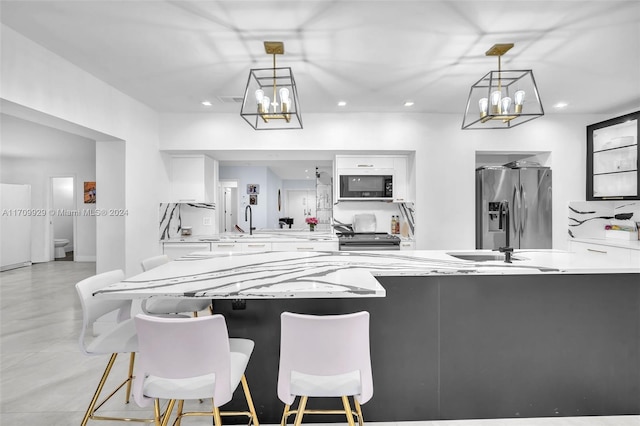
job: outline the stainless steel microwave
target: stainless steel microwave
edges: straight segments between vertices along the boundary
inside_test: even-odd
[[[366,174],[339,174],[339,199],[364,199],[393,200],[393,174],[374,175]]]

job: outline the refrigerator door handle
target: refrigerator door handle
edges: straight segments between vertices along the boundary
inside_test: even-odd
[[[520,195],[518,187],[514,186],[512,198],[512,205],[511,210],[513,217],[514,233],[517,237],[520,231]]]
[[[528,218],[528,205],[526,197],[526,193],[524,188],[521,184],[520,190],[521,194],[521,209],[522,213],[521,218],[520,233],[521,237],[524,234],[525,228]]]

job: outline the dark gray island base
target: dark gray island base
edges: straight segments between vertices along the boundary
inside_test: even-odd
[[[363,408],[365,421],[403,421],[449,419],[534,417],[640,414],[640,274],[611,274],[462,275],[377,277],[386,290],[386,298],[246,300],[246,310],[233,310],[231,300],[215,300],[214,310],[225,315],[231,337],[250,337],[257,344],[246,374],[261,423],[279,424],[283,406],[276,395],[279,349],[280,313],[284,311],[324,314],[368,310],[371,314],[371,351],[374,379],[374,396]],[[336,406],[340,401],[311,399],[308,408]],[[307,421],[344,421],[344,417],[311,416]],[[243,398],[237,397],[225,409],[243,409]]]

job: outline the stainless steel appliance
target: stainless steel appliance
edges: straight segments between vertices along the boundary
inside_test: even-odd
[[[396,236],[385,233],[369,232],[361,232],[363,233],[353,232],[351,233],[346,232],[338,234],[339,246],[339,251],[358,251],[362,250],[366,251],[379,250],[400,250],[400,238]]]
[[[342,200],[359,200],[363,199],[372,200],[393,200],[393,174],[383,174],[371,175],[359,173],[362,174],[341,174],[339,177],[339,198]]]
[[[491,166],[481,167],[476,170],[476,249],[498,249],[506,246],[506,229],[510,232],[510,246],[516,249],[543,249],[552,248],[552,173],[549,168],[530,163],[516,162],[501,166]],[[509,215],[505,215],[505,206],[503,203],[503,221],[509,217],[509,226],[500,226],[500,203],[505,200]]]

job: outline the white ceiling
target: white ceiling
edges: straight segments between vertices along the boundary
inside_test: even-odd
[[[239,112],[241,104],[220,102],[219,97],[242,96],[250,68],[270,68],[272,57],[264,53],[264,40],[285,41],[285,55],[278,57],[278,66],[291,66],[298,85],[302,113],[329,112],[438,112],[463,114],[470,86],[489,70],[497,69],[497,59],[484,54],[495,43],[513,42],[516,46],[503,57],[503,69],[533,69],[546,114],[560,113],[551,106],[562,100],[570,105],[562,112],[616,114],[640,107],[640,1],[590,1],[470,1],[434,0],[350,1],[346,0],[250,1],[180,1],[92,0],[76,1],[0,1],[0,20],[5,24],[131,96],[161,112]],[[199,103],[208,98],[214,105],[207,109]],[[338,99],[349,102],[345,108],[336,107]],[[403,107],[404,100],[414,100],[414,107]]]
[[[0,0],[0,21],[6,25],[159,112],[196,113],[218,112],[239,114],[241,104],[224,102],[219,99],[242,97],[250,68],[271,68],[273,58],[264,52],[263,41],[284,41],[286,54],[278,57],[278,66],[291,66],[298,86],[302,116],[306,113],[357,112],[418,112],[463,114],[470,86],[489,71],[497,69],[497,59],[484,54],[495,43],[514,42],[515,46],[502,59],[502,69],[533,69],[546,114],[573,113],[617,115],[640,109],[640,0],[561,1],[335,0],[246,1],[242,0],[130,0],[14,1]],[[263,152],[244,153],[216,151],[214,156],[224,165],[265,165],[284,179],[305,179],[316,166],[331,169],[331,152],[300,153],[301,158],[293,158],[291,153]],[[561,111],[552,107],[559,101],[570,105]],[[402,106],[407,99],[416,102],[412,108]],[[208,99],[214,104],[206,109],[200,103]],[[339,99],[348,102],[347,107],[337,107]]]

